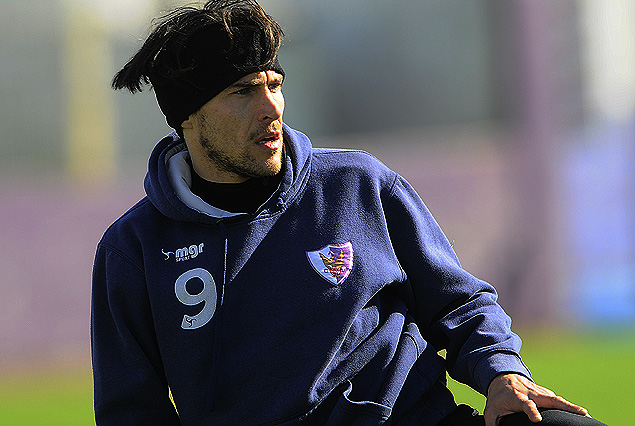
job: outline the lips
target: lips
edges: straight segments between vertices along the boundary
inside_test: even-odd
[[[269,132],[261,136],[261,137],[257,139],[257,143],[260,144],[271,146],[277,144],[277,142],[281,141],[282,137],[282,133],[278,131],[273,131],[275,132]]]

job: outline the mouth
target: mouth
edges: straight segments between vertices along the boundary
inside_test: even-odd
[[[282,131],[274,131],[272,132],[268,132],[257,139],[256,143],[259,145],[263,145],[272,149],[276,149],[280,147],[282,143]]]

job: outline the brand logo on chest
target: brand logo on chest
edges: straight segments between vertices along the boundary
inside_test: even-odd
[[[315,271],[322,277],[334,285],[340,285],[349,275],[353,265],[353,248],[350,241],[343,244],[330,244],[318,250],[305,252],[309,261]]]
[[[173,255],[176,262],[186,261],[195,258],[203,252],[204,243],[201,243],[197,245],[191,245],[187,247],[180,248],[174,251],[169,251],[167,252],[162,249],[161,251],[164,256],[166,261],[171,259]]]

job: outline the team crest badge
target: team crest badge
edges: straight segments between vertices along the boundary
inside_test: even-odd
[[[353,264],[353,250],[351,242],[338,245],[328,245],[316,251],[311,251],[307,252],[308,259],[315,271],[321,276],[332,284],[337,285],[341,284],[349,275]]]

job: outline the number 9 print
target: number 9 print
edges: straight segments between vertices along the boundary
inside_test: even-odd
[[[185,305],[190,306],[194,306],[204,302],[203,309],[197,314],[193,316],[184,315],[182,322],[181,327],[188,330],[202,327],[210,321],[214,314],[216,306],[217,296],[215,283],[212,276],[207,270],[200,268],[195,268],[184,273],[177,278],[175,285],[175,293],[178,300]],[[203,284],[203,288],[199,294],[190,294],[187,289],[187,283],[194,278],[200,279]]]

